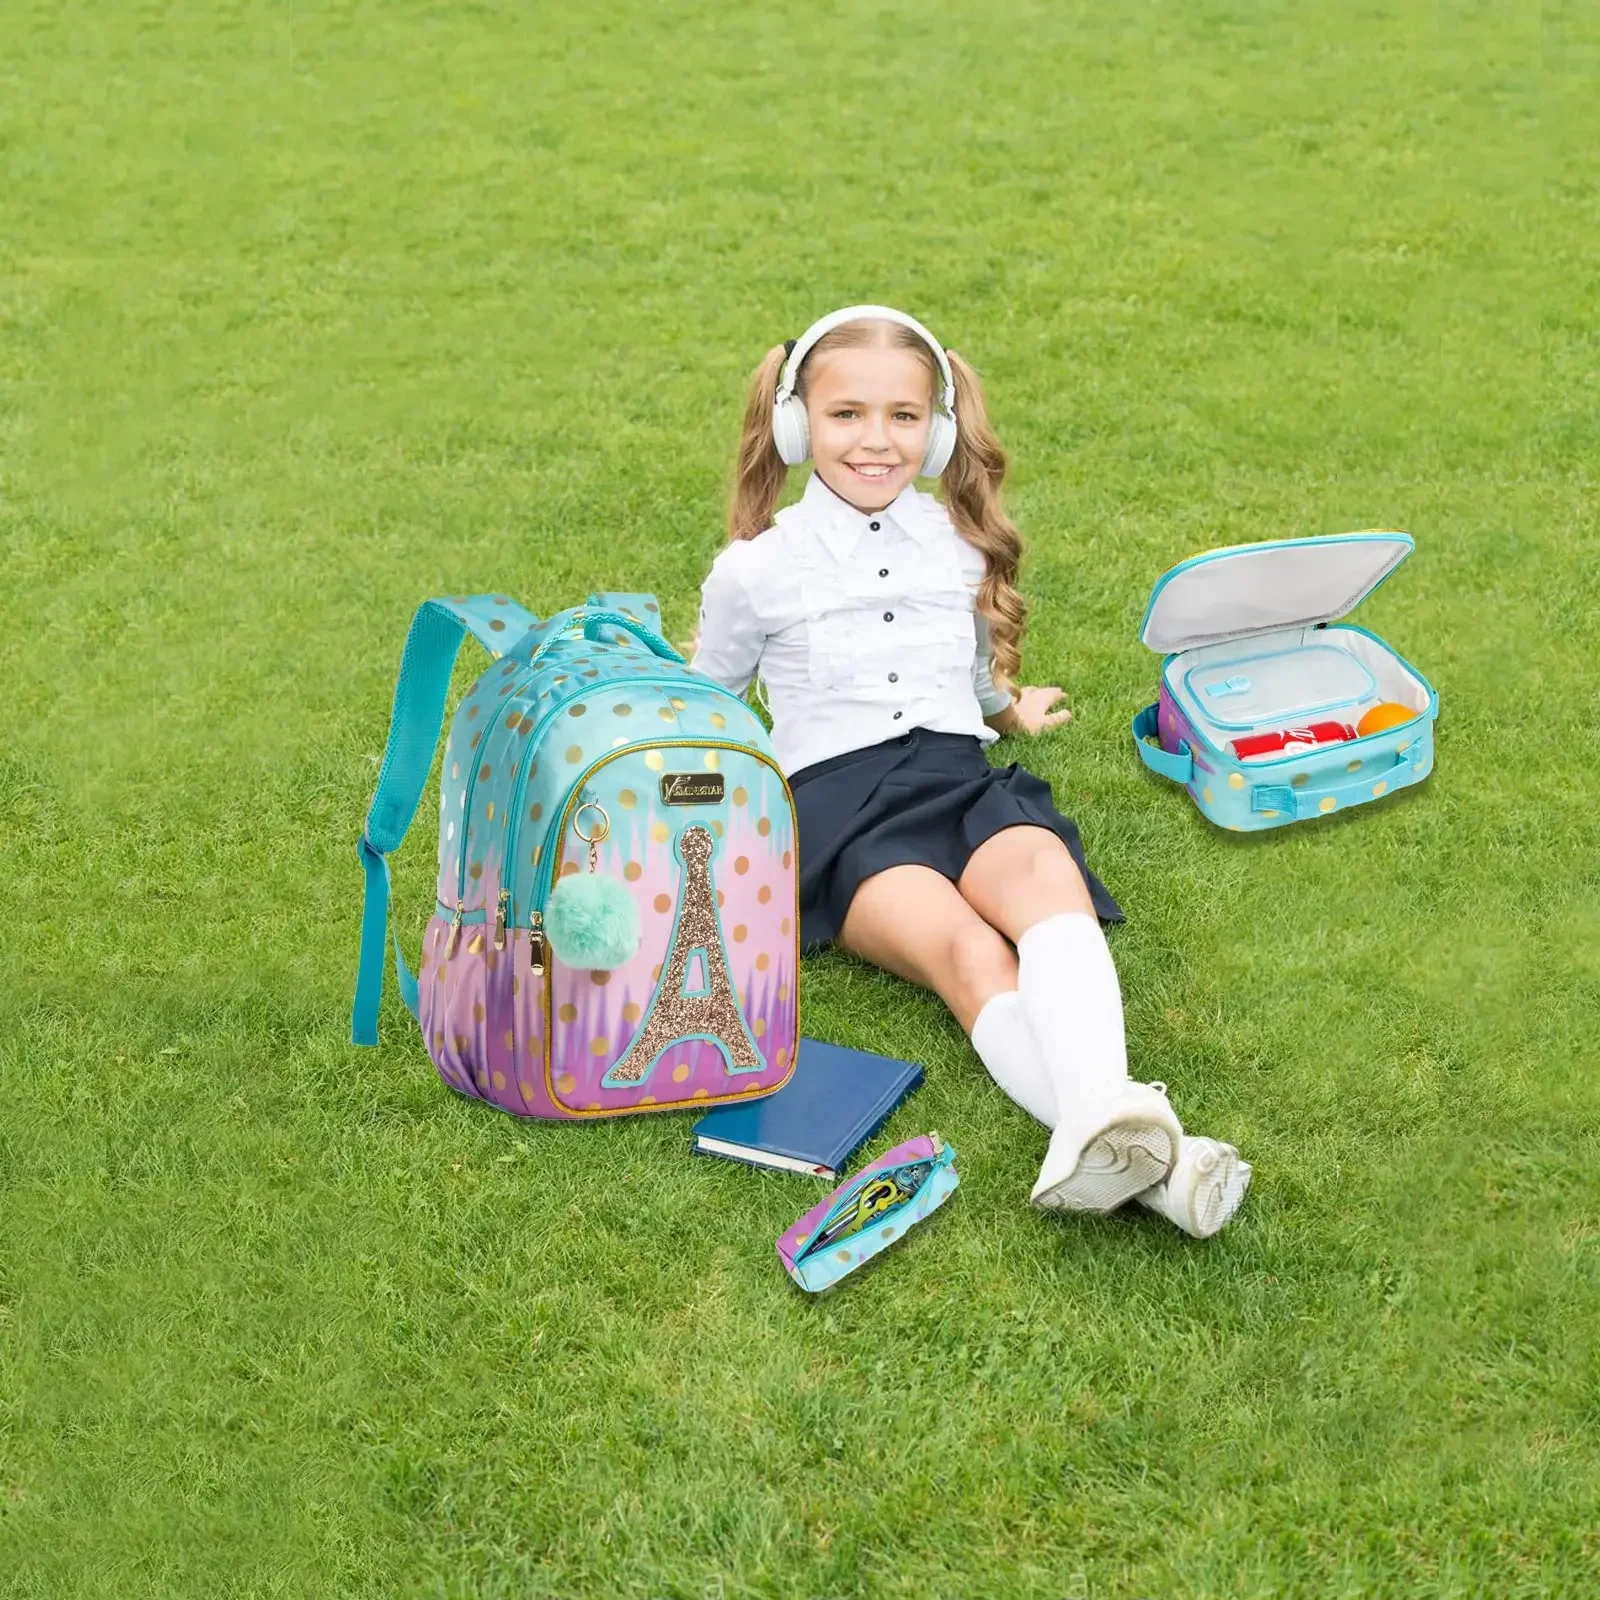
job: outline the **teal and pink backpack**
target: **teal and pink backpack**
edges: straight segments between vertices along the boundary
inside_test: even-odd
[[[419,606],[406,639],[383,766],[358,848],[367,879],[351,1038],[375,1045],[389,922],[388,855],[399,847],[429,779],[457,649],[470,630],[494,659],[454,712],[440,776],[439,880],[415,978],[393,939],[398,985],[439,1074],[451,1088],[520,1116],[577,1119],[714,1104],[772,1093],[791,1075],[798,1041],[798,878],[793,802],[761,721],[744,701],[692,670],[654,628],[660,609],[650,595],[601,595],[541,623],[505,595],[433,599]],[[605,926],[586,943],[578,918],[598,903]],[[609,943],[612,952],[592,965],[575,964]]]

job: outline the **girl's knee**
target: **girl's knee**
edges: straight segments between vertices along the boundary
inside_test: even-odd
[[[981,918],[975,915],[964,919],[950,931],[947,954],[950,976],[974,1011],[992,994],[1016,987],[1017,963],[1015,953],[1006,938]]]
[[[1087,909],[1093,906],[1086,880],[1066,846],[1052,835],[1029,854],[1026,871],[1026,887],[1034,894]]]

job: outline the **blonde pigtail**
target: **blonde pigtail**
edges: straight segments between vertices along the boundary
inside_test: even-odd
[[[729,541],[753,539],[772,525],[773,514],[787,478],[788,469],[779,455],[773,439],[772,414],[779,375],[787,353],[781,343],[770,349],[755,371],[750,381],[737,458],[736,475],[728,513]]]
[[[1008,460],[990,422],[977,372],[952,350],[946,351],[956,389],[957,441],[940,481],[945,506],[958,532],[987,558],[988,568],[975,600],[979,611],[988,620],[992,652],[991,672],[997,686],[1016,696],[1016,679],[1020,671],[1020,648],[1026,621],[1026,604],[1016,586],[1021,558],[1021,537],[1004,510],[1001,493]]]

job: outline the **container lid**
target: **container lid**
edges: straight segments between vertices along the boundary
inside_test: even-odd
[[[1152,649],[1167,654],[1254,634],[1330,621],[1346,615],[1386,579],[1415,546],[1409,533],[1376,530],[1226,547],[1191,557],[1170,569],[1156,582],[1140,628],[1140,639]]]

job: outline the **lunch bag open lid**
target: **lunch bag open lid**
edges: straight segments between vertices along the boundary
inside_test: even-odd
[[[1193,556],[1170,569],[1156,582],[1140,628],[1140,639],[1154,651],[1170,654],[1255,634],[1327,622],[1345,616],[1382,583],[1415,547],[1410,534],[1397,531],[1375,531],[1274,541],[1228,547]]]

